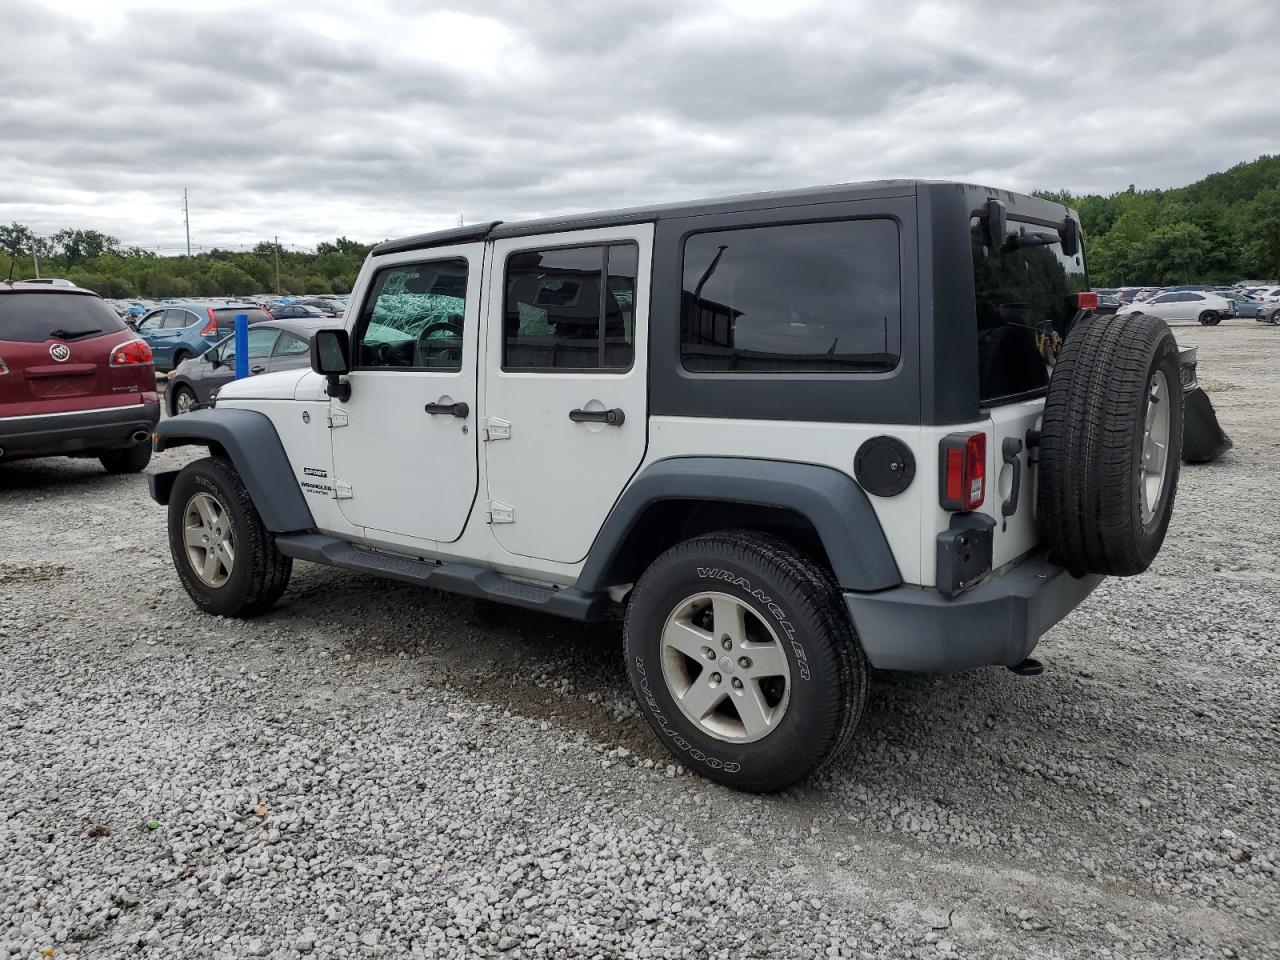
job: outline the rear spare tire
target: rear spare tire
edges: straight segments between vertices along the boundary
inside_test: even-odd
[[[1133,575],[1145,571],[1158,553],[1170,521],[1181,461],[1183,406],[1177,343],[1164,321],[1141,313],[1122,316],[1096,314],[1077,323],[1066,339],[1050,379],[1041,432],[1038,516],[1054,558],[1075,573]]]

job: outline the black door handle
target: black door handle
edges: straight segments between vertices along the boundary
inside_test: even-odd
[[[593,422],[604,423],[611,426],[621,426],[625,420],[625,415],[623,410],[616,408],[605,410],[586,410],[578,408],[569,411],[569,419],[574,422]]]
[[[424,406],[425,412],[432,415],[451,415],[455,417],[464,419],[469,416],[469,405],[465,402],[460,401],[452,403],[429,403]]]
[[[265,371],[266,367],[262,365],[258,365],[250,368],[250,373],[255,374],[260,374]]]
[[[1003,462],[1013,467],[1010,497],[1001,505],[1002,523],[1002,531],[1007,528],[1007,518],[1013,515],[1017,512],[1020,495],[1020,484],[1022,469],[1020,459],[1023,444],[1020,439],[1013,437],[1005,437],[1002,444],[1002,454]]]

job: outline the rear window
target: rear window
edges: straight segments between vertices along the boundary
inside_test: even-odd
[[[241,314],[247,314],[249,324],[253,325],[257,323],[269,321],[275,319],[264,310],[259,308],[215,308],[214,313],[217,326],[221,329],[226,328],[234,328],[235,318]]]
[[[1082,256],[1066,257],[1060,244],[1007,247],[997,252],[987,246],[982,221],[975,217],[970,223],[975,285],[980,403],[988,405],[1031,395],[1046,389],[1050,370],[1076,310],[1069,297],[1088,288]],[[1055,234],[1053,228],[1010,220],[1007,227],[1011,244],[1018,235]]]
[[[37,343],[54,338],[54,331],[58,331],[57,336],[75,339],[121,332],[128,329],[122,319],[101,299],[91,295],[44,292],[32,293],[15,292],[0,294],[0,340]]]

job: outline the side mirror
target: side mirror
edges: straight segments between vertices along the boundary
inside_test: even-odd
[[[312,370],[326,376],[328,380],[328,391],[330,395],[344,402],[350,397],[350,384],[340,379],[350,371],[350,354],[349,337],[346,329],[323,329],[316,332],[311,341],[310,348],[310,361]]]

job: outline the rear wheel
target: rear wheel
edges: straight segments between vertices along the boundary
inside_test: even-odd
[[[1038,495],[1039,518],[1056,559],[1077,573],[1131,575],[1143,572],[1155,558],[1168,529],[1178,480],[1183,434],[1183,402],[1177,344],[1164,321],[1148,315],[1132,314],[1120,317],[1101,315],[1081,320],[1070,332],[1053,370],[1043,417]]]
[[[654,561],[632,593],[623,637],[630,679],[645,716],[659,738],[679,760],[712,779],[742,790],[777,791],[795,783],[838,756],[850,738],[865,704],[869,669],[839,592],[829,572],[780,539],[756,532],[738,531],[706,535],[675,546]]]
[[[179,415],[190,412],[197,405],[198,401],[196,396],[192,389],[184,385],[178,385],[174,390],[172,405],[173,415]]]
[[[221,616],[248,617],[267,611],[285,591],[291,572],[291,560],[277,550],[273,534],[265,528],[248,492],[232,464],[222,457],[209,457],[193,462],[183,469],[173,484],[168,511],[168,529],[171,553],[180,580],[193,601],[205,612]]]
[[[1198,317],[1200,324],[1208,326],[1211,325],[1218,325],[1221,321],[1221,316],[1215,311],[1209,310],[1201,313]]]
[[[104,468],[109,472],[115,474],[137,473],[146,468],[150,461],[152,454],[152,449],[150,443],[143,443],[122,450],[106,451],[99,455],[99,459]]]

